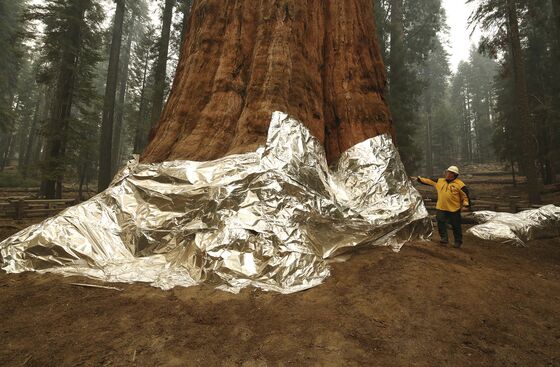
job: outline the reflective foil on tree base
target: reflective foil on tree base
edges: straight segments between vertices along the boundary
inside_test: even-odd
[[[477,222],[481,223],[469,229],[467,232],[479,238],[487,240],[497,241],[518,246],[525,246],[526,242],[535,239],[548,238],[552,238],[560,236],[560,207],[553,205],[547,205],[537,209],[526,210],[516,214],[487,211],[480,211],[473,214]]]
[[[253,153],[229,156],[210,162],[176,161],[144,165],[134,160],[119,172],[108,189],[88,201],[68,209],[56,216],[22,231],[0,243],[4,271],[11,272],[35,271],[85,276],[111,282],[148,282],[163,289],[179,286],[191,286],[206,282],[235,293],[248,285],[287,294],[319,285],[330,274],[326,259],[363,246],[388,246],[398,251],[407,240],[429,237],[432,226],[420,195],[409,180],[390,136],[380,136],[364,141],[345,152],[334,167],[328,168],[323,147],[300,122],[282,112],[275,112],[272,117],[266,146]]]

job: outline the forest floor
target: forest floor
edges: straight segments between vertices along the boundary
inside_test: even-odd
[[[429,242],[417,242],[405,245],[400,253],[381,248],[359,251],[346,262],[332,264],[332,275],[324,284],[304,292],[286,295],[247,289],[236,295],[202,286],[164,291],[142,284],[113,284],[123,291],[73,286],[69,283],[96,283],[91,280],[30,273],[11,275],[0,272],[0,366],[164,366],[209,365],[244,366],[291,365],[450,366],[560,366],[560,239],[533,241],[521,248],[480,240],[468,235],[461,250]],[[497,195],[522,195],[520,189],[501,184],[492,186],[491,178],[478,185],[471,185],[476,192],[488,192]],[[27,221],[0,228],[0,240],[33,222]],[[558,204],[558,194],[545,196],[545,201]]]

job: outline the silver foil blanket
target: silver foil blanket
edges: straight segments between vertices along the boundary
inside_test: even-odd
[[[272,117],[266,146],[255,152],[229,156],[209,162],[174,161],[157,164],[141,164],[135,159],[119,172],[108,189],[88,201],[68,209],[56,216],[22,231],[0,243],[3,269],[9,272],[36,271],[85,276],[112,282],[148,282],[163,289],[179,286],[191,286],[205,282],[235,293],[248,285],[288,294],[315,286],[329,276],[328,259],[361,246],[390,246],[396,251],[408,240],[430,236],[432,226],[420,195],[412,186],[390,137],[380,136],[364,141],[345,152],[334,167],[328,168],[323,147],[300,122],[278,111]]]
[[[516,214],[487,211],[480,211],[473,214],[477,222],[482,223],[470,228],[467,232],[481,239],[497,241],[518,246],[525,246],[526,242],[534,239],[551,238],[560,236],[560,207],[553,205],[548,205],[537,209],[527,210]]]

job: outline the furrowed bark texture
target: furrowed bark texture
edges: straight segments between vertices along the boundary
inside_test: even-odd
[[[253,0],[199,0],[194,3],[173,87],[160,121],[151,132],[149,144],[142,156],[143,162],[157,162],[176,159],[211,160],[230,154],[251,151],[265,143],[271,114],[278,109],[299,118],[325,146],[329,161],[335,160],[343,151],[368,138],[385,133],[393,133],[391,117],[384,96],[386,79],[385,70],[377,40],[374,21],[373,2],[369,0],[265,0],[257,2]]]

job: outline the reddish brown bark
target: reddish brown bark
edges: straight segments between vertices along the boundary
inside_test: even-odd
[[[329,161],[336,159],[342,151],[368,138],[387,132],[392,133],[392,122],[384,94],[386,80],[385,69],[376,37],[372,0],[265,0],[258,2],[251,0],[197,0],[193,7],[172,91],[159,123],[151,132],[150,142],[142,156],[142,161],[151,162],[179,159],[210,160],[229,154],[252,151],[265,142],[271,114],[276,110],[284,111],[300,119],[325,146]]]

